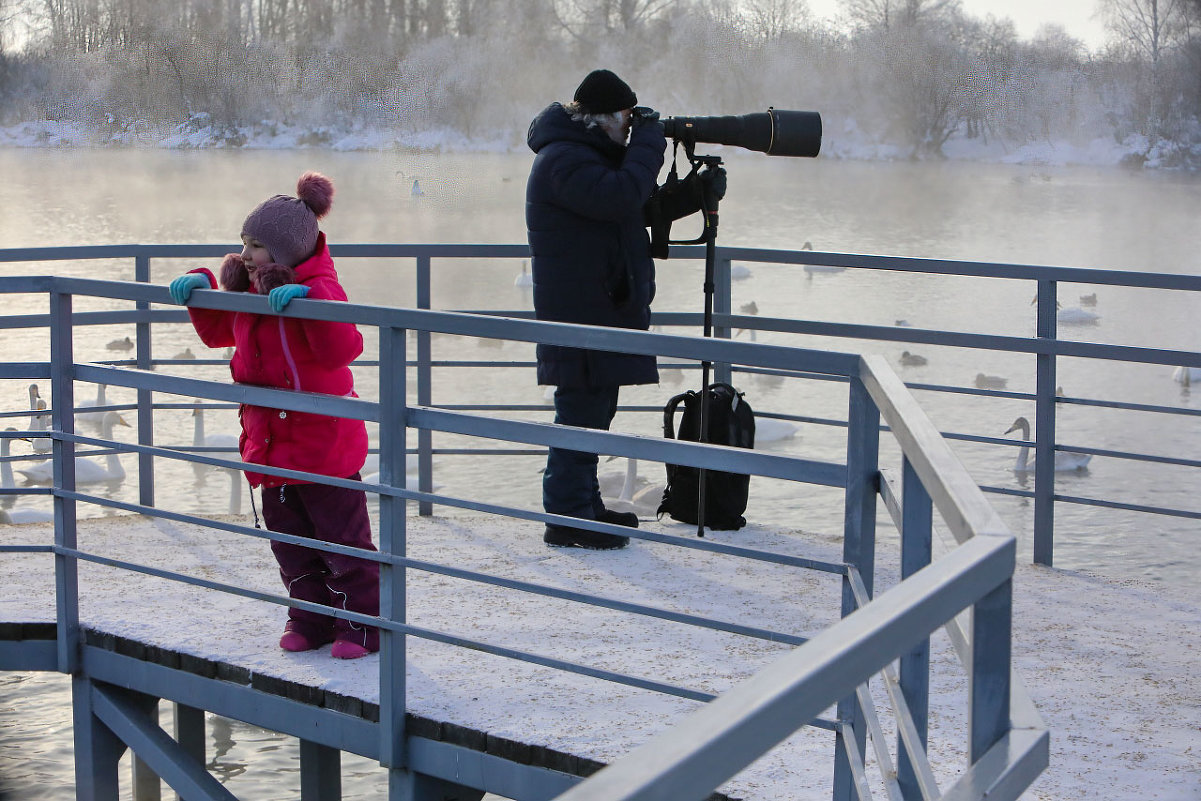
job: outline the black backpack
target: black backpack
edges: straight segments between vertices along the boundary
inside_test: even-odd
[[[753,448],[755,427],[753,412],[741,393],[727,383],[709,384],[708,443]],[[715,530],[737,530],[746,524],[743,514],[747,505],[750,475],[706,470],[704,524]],[[695,467],[666,464],[667,483],[657,515],[668,514],[672,519],[682,522],[696,524],[698,511],[699,469]],[[699,441],[702,396],[699,391],[691,390],[670,398],[664,409],[664,436],[685,441]],[[684,406],[678,432],[673,431],[675,411],[682,402]]]

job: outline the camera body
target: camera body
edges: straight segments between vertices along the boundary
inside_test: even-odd
[[[737,146],[775,156],[816,157],[821,149],[822,124],[819,112],[780,110],[770,108],[765,112],[734,116],[669,117],[662,120],[665,135],[691,146],[698,142]]]

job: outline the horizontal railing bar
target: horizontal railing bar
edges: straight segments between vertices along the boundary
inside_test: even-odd
[[[868,269],[921,273],[936,273],[966,277],[1023,280],[1046,280],[1062,282],[1124,286],[1146,288],[1201,291],[1201,277],[1195,275],[1087,268],[1012,264],[1008,263],[961,261],[908,257],[749,248],[718,246],[717,257],[741,261],[793,265],[841,266]],[[682,253],[681,257],[687,258],[691,253]]]
[[[46,380],[50,378],[50,364],[46,362],[24,362],[20,363],[0,362],[0,379],[35,380]]]
[[[729,317],[734,326],[755,328],[760,331],[810,335],[829,338],[905,342],[1029,354],[1041,354],[1179,366],[1201,367],[1201,352],[1082,342],[1060,339],[1016,337],[1007,335],[981,334],[930,329],[896,328],[888,326],[758,317]]]
[[[1083,497],[1056,494],[1052,497],[1057,501],[1107,508],[1156,514],[1164,516],[1192,519],[1201,519],[1201,511],[1179,510],[1153,506]]]
[[[732,472],[739,472],[829,486],[844,486],[846,466],[733,447],[654,438],[595,430],[559,426],[549,423],[488,418],[427,407],[413,406],[407,412],[408,422],[415,427],[451,433],[494,438],[514,442],[561,447],[607,455],[625,456]]]
[[[11,553],[53,553],[54,549],[53,545],[48,544],[46,545],[0,545],[0,552]]]

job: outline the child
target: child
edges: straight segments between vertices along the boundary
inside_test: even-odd
[[[320,173],[308,172],[299,179],[296,198],[276,194],[253,210],[242,225],[242,254],[227,254],[220,268],[220,285],[224,290],[266,295],[273,310],[280,311],[295,297],[340,301],[347,300],[317,221],[331,209],[333,183]],[[363,350],[363,337],[353,324],[189,308],[191,320],[203,342],[211,348],[236,347],[229,364],[233,379],[238,383],[354,397],[351,363]],[[241,424],[240,450],[242,461],[357,480],[367,453],[367,432],[362,421],[243,404],[239,413]],[[370,550],[374,548],[364,492],[257,473],[246,472],[252,487],[262,485],[263,518],[269,530]],[[367,560],[271,541],[282,579],[292,598],[371,615],[378,614],[378,564]],[[343,659],[359,658],[379,649],[378,629],[292,607],[279,646],[292,652],[312,650],[332,641],[331,655]],[[202,268],[176,278],[169,287],[174,301],[185,305],[194,288],[217,288],[213,273]]]

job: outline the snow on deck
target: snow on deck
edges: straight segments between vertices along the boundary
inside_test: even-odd
[[[1015,576],[1014,655],[1018,671],[1051,731],[1051,764],[1026,797],[1050,800],[1117,798],[1201,799],[1201,608],[1195,595],[1021,563]],[[546,548],[537,524],[484,516],[478,518],[408,518],[408,554],[410,558],[807,636],[838,620],[840,577],[637,541],[618,553]],[[408,622],[418,627],[712,693],[721,693],[784,652],[785,646],[412,570],[408,587]],[[410,637],[407,684],[410,713],[605,762],[611,761],[698,707],[698,703]],[[81,622],[91,628],[373,703],[378,702],[378,656],[347,662],[331,659],[328,648],[305,654],[286,654],[276,645],[286,616],[283,607],[81,562]],[[79,546],[85,551],[271,593],[282,591],[268,543],[202,527],[124,515],[80,521]],[[732,797],[769,801],[826,796],[832,774],[833,734],[807,727],[720,789]],[[941,786],[948,786],[966,762],[966,677],[942,632],[932,639],[930,754]],[[54,620],[52,556],[0,554],[0,623]],[[748,527],[738,532],[710,532],[710,540],[838,562],[841,543],[826,536]],[[0,544],[50,543],[50,525],[0,526]],[[896,582],[895,558],[881,557],[876,592]],[[692,527],[670,523],[661,529],[687,536]]]

